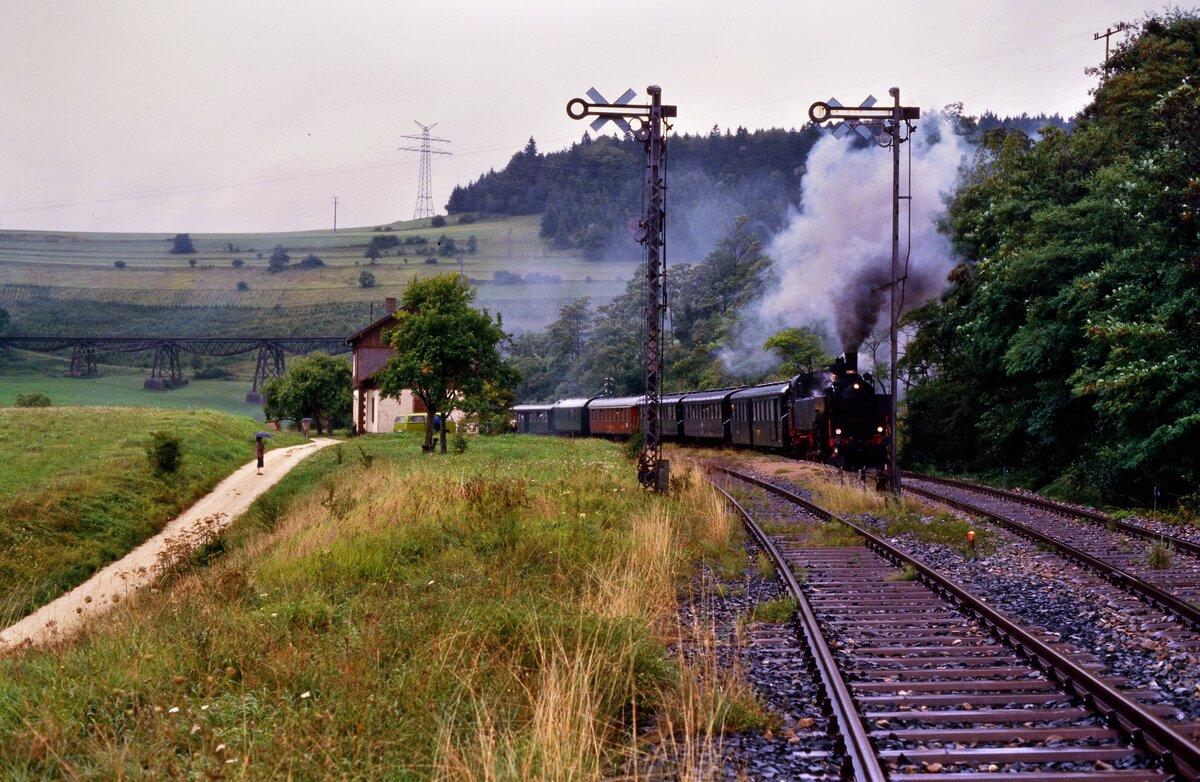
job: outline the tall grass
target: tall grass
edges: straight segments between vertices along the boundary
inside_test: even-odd
[[[21,651],[0,662],[0,778],[159,777],[478,779],[598,779],[644,749],[639,726],[655,723],[661,746],[674,741],[685,756],[705,757],[726,730],[762,717],[740,678],[704,655],[670,659],[666,645],[693,631],[675,621],[677,597],[690,582],[691,562],[737,544],[732,525],[698,479],[664,499],[637,489],[632,470],[612,444],[512,437],[476,440],[464,455],[424,458],[415,437],[395,436],[360,440],[373,461],[337,458],[330,448],[304,462],[222,537],[225,552],[172,573],[159,591],[137,594],[76,641],[49,651]]]

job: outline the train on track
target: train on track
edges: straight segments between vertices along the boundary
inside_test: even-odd
[[[752,386],[664,394],[659,398],[662,440],[704,445],[731,445],[785,453],[796,457],[833,464],[848,469],[884,466],[893,430],[889,395],[877,393],[870,373],[858,374],[856,352],[840,355],[828,370],[798,375],[788,380]],[[591,436],[624,439],[638,434],[647,409],[646,396],[569,398],[546,404],[519,404],[512,409],[517,433],[568,436]]]

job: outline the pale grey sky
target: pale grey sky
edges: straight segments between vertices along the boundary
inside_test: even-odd
[[[899,85],[904,104],[934,107],[961,100],[969,113],[1074,113],[1084,105],[1096,80],[1083,71],[1102,62],[1105,48],[1092,34],[1163,8],[1143,0],[915,0],[818,2],[807,0],[561,1],[255,0],[0,0],[0,228],[172,232],[300,230],[331,225],[333,196],[339,197],[339,226],[369,225],[411,217],[417,196],[418,154],[398,151],[421,120],[451,142],[433,162],[433,201],[440,212],[452,187],[505,164],[532,134],[543,151],[563,148],[581,136],[586,124],[567,118],[564,105],[593,85],[609,98],[656,82],[679,111],[676,131],[701,132],[713,127],[800,127],[811,102],[835,96],[848,104]]]

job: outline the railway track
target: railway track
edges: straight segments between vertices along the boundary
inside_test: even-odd
[[[904,490],[989,520],[1017,534],[1049,548],[1075,564],[1091,571],[1189,627],[1162,627],[1163,631],[1176,637],[1172,644],[1180,651],[1200,652],[1200,642],[1194,635],[1200,628],[1200,545],[1194,541],[1041,498],[956,481],[912,474],[905,477]]]
[[[1019,773],[1021,782],[1196,779],[1200,773],[1200,747],[1162,719],[1175,713],[1173,707],[1140,704],[1133,698],[1151,694],[1119,691],[1122,680],[1105,675],[1100,660],[1059,644],[1053,636],[1023,627],[866,528],[838,519],[795,494],[741,472],[715,467],[716,471],[755,486],[789,505],[789,511],[766,532],[740,505],[733,503],[799,603],[797,620],[829,703],[830,721],[842,735],[843,768],[856,779],[910,782],[931,773],[955,773],[960,779],[994,779],[999,773]],[[827,524],[847,524],[862,540],[862,545],[831,548],[812,547],[798,542],[809,530]]]

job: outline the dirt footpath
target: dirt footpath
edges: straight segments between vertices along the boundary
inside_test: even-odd
[[[162,531],[119,560],[102,569],[86,582],[0,632],[0,652],[23,645],[39,645],[68,637],[94,618],[106,612],[132,592],[152,582],[164,568],[212,538],[248,509],[251,503],[284,476],[303,459],[320,449],[338,442],[331,439],[315,439],[302,445],[268,451],[265,456],[263,474],[256,474],[256,462],[252,461],[235,471],[184,513],[167,524]]]

